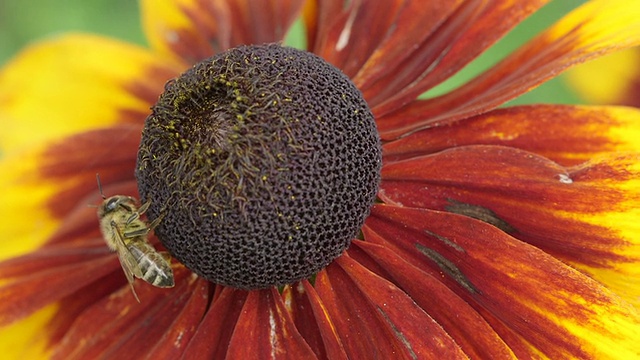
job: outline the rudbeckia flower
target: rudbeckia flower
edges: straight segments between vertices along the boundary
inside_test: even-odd
[[[546,1],[244,1],[142,0],[141,5],[149,49],[91,35],[66,35],[30,46],[0,72],[0,117],[3,121],[0,199],[3,261],[0,265],[0,337],[21,355],[64,359],[111,358],[355,358],[631,358],[640,356],[640,227],[640,112],[634,108],[555,105],[499,106],[578,63],[640,43],[640,2],[590,0],[487,71],[457,89],[436,97],[419,96],[456,73]],[[170,253],[176,287],[164,290],[136,279],[137,303],[116,257],[105,244],[95,210],[103,201],[95,180],[99,172],[105,196],[130,195],[150,204],[142,220],[159,224],[148,239],[158,251],[164,248]],[[279,45],[294,20],[303,19],[307,52]]]

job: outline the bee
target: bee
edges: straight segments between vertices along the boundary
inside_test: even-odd
[[[162,288],[169,288],[174,286],[174,278],[172,269],[170,265],[170,255],[165,252],[157,252],[155,248],[148,243],[147,234],[160,223],[162,215],[147,225],[141,218],[152,202],[148,201],[137,208],[137,200],[131,196],[117,195],[107,198],[103,192],[99,176],[97,175],[98,188],[103,199],[102,204],[98,206],[97,214],[100,224],[100,229],[104,239],[110,250],[117,253],[121,265],[136,300],[140,302],[134,288],[134,277],[139,278],[154,286]]]

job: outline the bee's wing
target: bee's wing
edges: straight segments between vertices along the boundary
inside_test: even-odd
[[[115,229],[116,239],[115,243],[116,247],[116,251],[122,268],[125,274],[134,296],[138,302],[140,302],[133,285],[134,281],[134,276],[140,278],[143,276],[142,272],[138,265],[136,260],[126,246],[124,242],[123,236],[120,230],[114,222],[112,222],[112,225]]]

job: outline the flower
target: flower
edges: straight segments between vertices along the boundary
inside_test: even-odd
[[[0,187],[0,225],[4,230],[3,254],[8,258],[0,264],[0,324],[9,325],[2,339],[20,339],[34,351],[57,358],[127,357],[244,358],[252,357],[325,358],[531,358],[627,358],[640,355],[636,342],[640,331],[639,236],[640,169],[638,109],[619,107],[536,105],[496,108],[575,64],[640,43],[640,5],[623,1],[589,1],[482,75],[438,98],[418,99],[419,95],[451,76],[527,16],[543,5],[545,1],[375,1],[283,1],[279,2],[142,0],[143,22],[152,50],[89,35],[68,35],[32,46],[7,65],[0,75],[0,115],[4,123]],[[278,42],[300,13],[307,31],[307,48],[346,74],[358,88],[374,116],[382,144],[382,168],[377,200],[349,249],[314,276],[289,285],[247,291],[214,284],[174,262],[175,288],[168,290],[136,283],[141,305],[131,294],[116,257],[106,248],[92,207],[101,201],[93,178],[100,173],[106,194],[136,194],[136,159],[143,123],[167,82],[201,60],[242,44]]]

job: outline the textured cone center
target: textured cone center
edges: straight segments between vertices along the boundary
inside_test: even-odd
[[[191,270],[215,283],[247,289],[284,285],[309,277],[326,266],[346,249],[361,227],[375,198],[380,177],[381,157],[379,138],[372,115],[360,92],[342,72],[311,53],[271,44],[236,48],[199,63],[178,78],[169,82],[146,121],[138,154],[136,173],[141,199],[152,201],[148,213],[150,218],[164,217],[155,232],[169,252]]]

